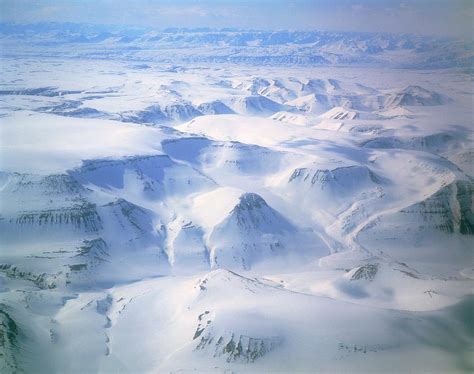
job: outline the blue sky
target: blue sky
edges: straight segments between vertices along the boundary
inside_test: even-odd
[[[389,0],[367,0],[363,1],[345,0],[133,0],[126,1],[104,0],[0,0],[0,16],[2,21],[26,23],[45,21],[70,22],[82,22],[102,24],[150,26],[158,29],[168,27],[230,27],[264,29],[306,29],[352,31],[384,31],[398,33],[449,35],[472,37],[474,0],[413,0],[409,1]]]

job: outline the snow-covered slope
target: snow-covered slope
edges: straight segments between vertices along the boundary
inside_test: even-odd
[[[236,113],[250,115],[257,115],[267,116],[280,111],[284,109],[283,106],[263,96],[259,95],[255,95],[251,96],[237,97],[229,101],[229,105]]]
[[[231,109],[226,105],[217,99],[216,101],[202,103],[197,106],[197,109],[202,113],[208,115],[228,114],[232,114],[234,113],[232,109]]]
[[[418,86],[409,86],[398,92],[388,95],[383,106],[388,109],[393,109],[402,106],[429,106],[440,105],[444,103],[447,99],[438,93],[430,91],[422,87]]]
[[[270,118],[277,121],[285,122],[303,126],[309,124],[311,120],[306,116],[302,114],[289,112],[285,111],[281,111],[276,113],[269,117]]]
[[[339,120],[352,120],[357,118],[359,114],[353,111],[350,111],[340,107],[334,107],[325,113],[321,115],[321,118]]]
[[[362,198],[381,193],[383,184],[382,180],[366,166],[353,165],[335,168],[331,170],[317,167],[317,165],[309,165],[306,167],[295,168],[286,181],[282,181],[282,187],[291,199],[295,199],[299,196],[306,206],[310,206],[316,210],[322,210],[327,209],[331,211],[341,211],[354,202]]]

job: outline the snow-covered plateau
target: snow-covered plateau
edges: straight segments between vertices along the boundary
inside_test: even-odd
[[[45,24],[24,25],[0,24],[0,373],[139,372],[169,373],[474,372],[474,186],[472,42],[381,34],[222,30],[152,30],[108,29],[97,26]]]

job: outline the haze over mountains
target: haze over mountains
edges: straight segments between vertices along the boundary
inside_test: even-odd
[[[437,372],[473,371],[472,291],[474,283],[473,240],[474,230],[472,124],[472,41],[388,34],[194,29],[155,30],[76,24],[0,24],[1,61],[0,99],[0,372],[314,372],[420,371]]]
[[[279,31],[245,30],[230,28],[219,29],[205,28],[170,28],[159,30],[151,28],[125,27],[110,25],[105,26],[67,23],[43,22],[34,24],[26,24],[4,23],[0,24],[0,40],[4,46],[20,55],[39,55],[44,57],[58,53],[65,57],[76,57],[100,59],[125,59],[136,62],[147,61],[178,63],[223,63],[227,62],[252,64],[305,65],[315,66],[324,65],[377,65],[385,67],[428,68],[472,67],[474,48],[470,39],[404,35],[377,33],[310,31]],[[135,64],[136,69],[147,69],[146,64]],[[70,48],[62,48],[67,44]]]

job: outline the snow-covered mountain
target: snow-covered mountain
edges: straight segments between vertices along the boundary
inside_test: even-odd
[[[444,103],[446,99],[441,95],[439,93],[430,91],[422,87],[418,86],[409,86],[398,92],[392,94],[387,97],[384,103],[384,107],[387,109],[393,109],[402,106],[429,106],[440,105]]]
[[[2,62],[0,85],[0,372],[160,372],[240,373],[257,372],[471,372],[474,259],[474,190],[472,114],[472,43],[432,37],[362,33],[188,29],[162,29],[47,23],[28,25],[2,23],[0,27]]]
[[[298,232],[297,228],[278,212],[268,205],[262,197],[253,193],[244,193],[239,198],[238,202],[229,213],[227,217],[213,228],[209,238],[211,253],[211,266],[235,269],[250,269],[254,263],[265,260],[272,260],[272,258],[292,255],[308,256],[304,251],[323,252],[325,247],[323,243],[318,244],[318,238],[315,234],[308,246],[308,239],[304,232]],[[286,258],[279,261],[289,261]]]
[[[229,105],[233,110],[235,112],[239,114],[250,115],[270,115],[276,112],[280,111],[284,109],[284,107],[276,102],[273,101],[264,96],[260,95],[254,95],[250,96],[247,96],[232,98],[229,103]]]
[[[44,50],[53,51],[64,50],[64,45],[71,45],[79,47],[74,51],[67,51],[73,56],[108,58],[117,58],[124,54],[132,61],[132,68],[139,70],[145,69],[150,65],[136,62],[151,61],[171,62],[169,57],[152,52],[157,49],[166,49],[171,51],[175,63],[179,61],[185,63],[203,62],[212,63],[247,63],[265,65],[333,65],[364,64],[389,65],[400,67],[444,68],[455,67],[469,67],[472,61],[473,53],[472,44],[467,40],[456,40],[447,38],[379,33],[302,31],[278,31],[198,28],[194,29],[172,28],[158,30],[149,28],[127,27],[45,22],[33,24],[22,24],[0,23],[0,36],[2,43],[13,48],[22,48],[26,44],[39,53]],[[312,81],[317,84],[318,78]]]

